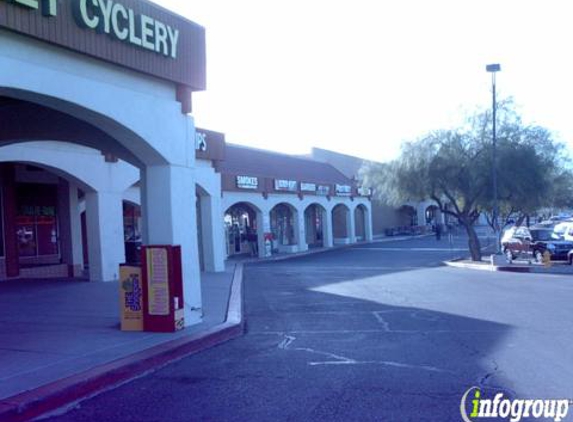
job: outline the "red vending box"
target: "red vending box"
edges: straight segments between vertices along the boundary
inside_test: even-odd
[[[143,315],[143,331],[158,332],[173,332],[184,328],[184,306],[181,258],[181,246],[159,245],[161,246],[146,246],[142,247]]]

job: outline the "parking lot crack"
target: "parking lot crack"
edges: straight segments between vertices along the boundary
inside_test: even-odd
[[[316,355],[319,355],[330,359],[319,361],[311,361],[306,363],[310,366],[325,366],[330,365],[334,366],[339,365],[381,365],[396,368],[420,370],[443,373],[452,373],[452,371],[441,369],[432,365],[416,364],[411,364],[392,361],[380,360],[369,360],[361,361],[354,359],[329,352],[317,350],[306,347],[291,347],[292,343],[296,340],[296,337],[287,334],[283,334],[283,340],[279,343],[278,348],[284,350],[290,350],[304,352]]]

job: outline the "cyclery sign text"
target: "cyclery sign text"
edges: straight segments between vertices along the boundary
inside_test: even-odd
[[[116,40],[127,43],[133,46],[155,52],[169,58],[176,59],[178,55],[179,30],[161,21],[144,14],[138,14],[132,9],[123,5],[122,3],[111,0],[71,0],[71,5],[75,22],[79,27],[93,30],[101,34],[105,34]],[[45,17],[58,17],[58,4],[57,0],[3,0],[30,9],[39,10]]]

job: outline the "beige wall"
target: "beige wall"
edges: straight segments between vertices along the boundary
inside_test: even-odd
[[[403,216],[396,208],[387,205],[377,200],[372,200],[372,207],[373,235],[379,235],[384,234],[384,230],[388,228],[407,225],[408,219]]]

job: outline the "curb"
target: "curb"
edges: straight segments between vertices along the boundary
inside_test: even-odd
[[[226,321],[201,333],[196,333],[158,345],[111,362],[0,401],[0,420],[4,422],[19,422],[33,419],[91,397],[153,372],[171,363],[238,337],[244,333],[243,300],[242,286],[243,280],[243,265],[239,263],[235,268],[227,308]]]
[[[456,262],[456,260],[453,260],[449,261],[443,261],[443,263],[447,266],[457,268],[461,268],[478,270],[487,271],[498,271],[498,267],[486,264],[476,264]]]
[[[538,274],[567,275],[572,275],[573,272],[569,271],[561,270],[554,268],[523,266],[501,265],[498,266],[489,264],[477,264],[457,262],[454,260],[442,262],[447,266],[457,268],[497,272],[527,273]]]

